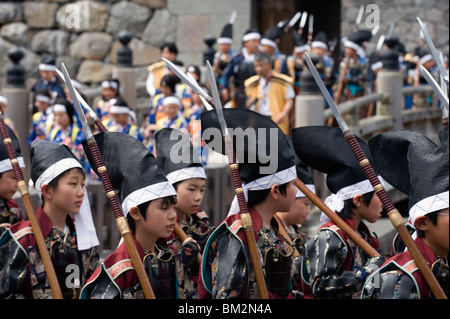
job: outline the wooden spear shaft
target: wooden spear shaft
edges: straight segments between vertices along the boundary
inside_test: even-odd
[[[63,297],[55,271],[48,251],[45,242],[34,208],[32,204],[27,185],[24,179],[21,169],[19,165],[13,145],[5,124],[3,115],[0,111],[0,129],[2,138],[14,171],[15,176],[18,183],[18,188],[23,200],[24,205],[27,213],[40,255],[43,262],[47,277],[54,299],[63,299]]]

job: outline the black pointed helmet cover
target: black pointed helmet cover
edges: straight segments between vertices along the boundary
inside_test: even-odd
[[[373,191],[373,188],[362,169],[344,136],[342,131],[338,128],[325,126],[309,126],[297,128],[292,131],[293,142],[296,153],[300,159],[312,168],[327,174],[326,182],[328,187],[332,194],[325,202],[330,208],[338,212],[342,210],[345,200],[350,199],[357,195],[362,195]],[[370,152],[367,143],[355,135],[355,137],[369,161],[371,161]]]
[[[439,133],[441,145],[436,144],[426,136],[414,131],[408,130],[392,131],[380,134],[370,139],[369,143],[374,163],[379,169],[382,176],[394,187],[409,195],[409,213],[412,224],[417,217],[449,207],[449,169],[448,146],[448,126]]]
[[[113,186],[117,193],[122,205],[123,211],[126,215],[131,208],[152,200],[169,196],[176,195],[176,191],[168,181],[158,164],[156,159],[140,141],[133,137],[127,134],[118,132],[102,132],[94,136],[100,152]],[[86,155],[95,172],[98,174],[98,171],[86,140],[84,140],[83,145]]]
[[[32,143],[30,152],[31,170],[31,178],[37,191],[40,192],[42,187],[50,182],[61,174],[70,169],[75,168],[82,168],[81,164],[74,154],[70,150],[66,145],[56,143],[44,140],[37,140]]]
[[[199,157],[190,140],[190,137],[186,134],[177,129],[168,128],[164,128],[156,132],[155,137],[156,150],[158,163],[169,181],[173,184],[185,180],[193,178],[199,178],[206,179],[206,174],[203,168]]]

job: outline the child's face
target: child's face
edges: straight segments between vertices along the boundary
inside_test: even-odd
[[[280,195],[278,199],[278,207],[277,211],[283,212],[287,212],[290,211],[293,204],[295,200],[297,191],[297,188],[295,184],[295,180],[290,182],[287,185],[286,191],[286,195],[285,196],[281,194]]]
[[[115,122],[121,125],[125,125],[128,124],[128,120],[129,116],[128,114],[121,114],[111,113],[111,116]]]
[[[164,107],[165,113],[169,119],[171,119],[175,118],[178,114],[179,110],[179,106],[176,104],[169,104]]]
[[[48,102],[44,102],[36,100],[34,104],[38,111],[46,111],[49,106],[49,103]]]
[[[53,78],[55,76],[56,72],[52,71],[50,71],[40,70],[40,77],[45,81],[50,82]]]
[[[287,213],[286,220],[292,225],[303,224],[306,220],[311,210],[311,202],[309,198],[307,197],[299,197],[295,199],[290,211]]]
[[[372,198],[369,204],[367,205],[366,206],[363,202],[361,206],[362,207],[357,208],[358,212],[362,218],[366,219],[367,221],[371,223],[375,223],[381,216],[381,214],[383,210],[383,206],[377,194],[375,193]]]
[[[64,128],[68,127],[70,124],[70,119],[67,113],[63,112],[54,112],[54,118],[56,123],[60,126]]]
[[[182,212],[186,214],[195,214],[199,208],[203,200],[206,180],[198,178],[192,178],[179,183],[177,189],[177,209]]]
[[[117,90],[111,89],[113,88],[105,87],[107,88],[102,88],[102,94],[106,101],[108,101],[116,96]]]
[[[449,252],[449,208],[441,210],[438,214],[437,221],[435,226],[431,221],[427,222],[428,229],[425,239],[429,246],[436,248],[434,250],[435,254],[438,252],[443,252],[441,253]]]
[[[152,201],[149,205],[146,212],[146,217],[144,221],[143,217],[141,220],[143,224],[142,229],[150,236],[157,238],[166,238],[170,236],[173,232],[177,217],[175,209],[175,205],[171,204],[163,204],[163,199],[160,198]]]
[[[12,199],[18,188],[17,189],[17,184],[18,184],[14,174],[13,170],[9,170],[11,171],[4,172],[0,178],[0,197],[5,199],[7,200]]]
[[[57,187],[54,189],[50,186],[49,192],[51,196],[50,201],[50,205],[58,210],[68,213],[73,214],[78,214],[83,201],[85,189],[85,178],[83,174],[77,169],[72,169],[67,173],[65,174],[59,179]],[[46,198],[46,202],[50,199]]]

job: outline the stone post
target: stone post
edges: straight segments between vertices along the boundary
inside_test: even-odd
[[[204,39],[204,43],[208,46],[207,47],[203,53],[203,65],[206,65],[206,61],[209,61],[212,66],[214,62],[214,56],[216,52],[213,47],[213,46],[216,42],[216,38],[212,37],[209,37]]]
[[[392,115],[394,120],[394,125],[393,129],[402,129],[402,111],[404,98],[402,94],[403,81],[401,73],[399,70],[398,53],[395,49],[389,47],[391,42],[386,41],[388,48],[382,54],[383,69],[377,74],[377,88],[379,93],[387,92],[389,95],[387,102],[382,101],[378,101],[376,113],[378,115]]]
[[[117,64],[113,70],[113,77],[118,79],[120,82],[121,94],[132,110],[136,111],[136,76],[135,71],[132,65],[132,50],[128,46],[129,42],[131,41],[132,37],[130,33],[126,31],[123,31],[118,34],[118,40],[122,43],[122,47],[118,49],[117,54]]]
[[[6,112],[6,116],[11,119],[15,125],[17,132],[22,154],[25,162],[26,167],[24,173],[24,180],[28,183],[30,176],[30,148],[27,142],[27,138],[31,125],[31,109],[29,103],[29,93],[25,86],[25,69],[19,64],[24,55],[23,51],[17,47],[12,49],[8,52],[8,56],[12,62],[12,65],[8,67],[6,83],[2,93],[8,100],[8,107]]]
[[[300,76],[301,90],[300,94],[296,96],[295,103],[295,126],[298,127],[316,125],[324,125],[324,115],[323,115],[325,104],[325,100],[320,90],[305,63],[305,67]],[[311,53],[311,58],[314,63],[318,61],[316,57]]]

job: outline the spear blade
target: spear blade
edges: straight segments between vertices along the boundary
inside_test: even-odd
[[[443,76],[445,81],[448,83],[449,81],[449,76],[447,72],[445,67],[439,57],[439,55],[429,34],[424,24],[418,16],[417,18],[418,22],[424,37],[426,40],[430,49],[432,55],[438,67],[440,72]]]
[[[196,93],[200,95],[206,99],[209,102],[211,99],[205,91],[200,87],[196,81],[190,78],[178,67],[174,64],[168,60],[164,58],[162,58],[162,59],[166,64],[169,69],[173,72],[185,83]],[[212,83],[211,86],[213,86]]]
[[[61,65],[63,75],[70,94],[72,100],[79,117],[80,120],[85,134],[87,139],[89,139],[93,137],[92,133],[88,124],[88,122],[79,102],[78,98],[75,92],[76,92],[71,81],[71,79],[65,66],[63,62]]]
[[[305,61],[307,62],[308,68],[316,82],[323,95],[328,103],[339,125],[343,131],[349,130],[348,129],[348,127],[341,114],[338,108],[333,99],[329,93],[322,80],[318,72],[310,58],[307,52],[305,52]]]
[[[209,80],[211,84],[211,93],[212,93],[216,111],[223,136],[228,135],[227,125],[226,124],[222,109],[222,107],[218,90],[215,81],[214,72],[208,60],[207,63],[207,75]]]
[[[444,109],[443,111],[447,112],[448,115],[449,105],[449,101],[439,85],[438,84],[433,77],[426,68],[421,65],[419,65],[420,71],[428,83],[432,88],[435,94],[436,94],[443,105]]]

